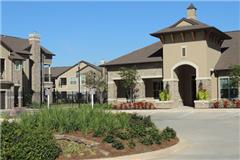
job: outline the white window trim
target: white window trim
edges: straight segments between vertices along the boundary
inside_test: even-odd
[[[76,77],[71,77],[69,79],[69,84],[71,85],[77,85],[77,81],[78,82]],[[74,82],[72,79],[74,78],[75,80],[75,83],[73,84],[70,82]]]
[[[22,65],[21,61],[17,60],[16,62],[15,60],[15,69],[18,71],[20,71],[22,67]],[[19,68],[17,67],[19,64]],[[20,63],[17,63],[18,62]]]
[[[6,79],[6,71],[7,73],[6,69],[7,71],[6,66],[6,58],[2,58],[2,56],[0,59],[3,59],[4,63],[4,68],[2,77],[4,78],[2,79]]]
[[[221,85],[220,80],[224,78],[228,78],[229,81],[230,77],[228,76],[219,76],[218,79],[218,95],[219,99],[223,99],[221,97]],[[238,97],[240,97],[240,94],[238,93],[239,94]]]
[[[181,46],[181,57],[187,57],[187,46]],[[182,53],[183,49],[184,47],[185,49],[185,56],[183,56],[183,51]]]

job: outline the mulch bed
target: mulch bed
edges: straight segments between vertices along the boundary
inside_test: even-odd
[[[71,132],[73,133],[68,133],[68,135],[73,135],[75,136],[84,138],[88,140],[95,141],[100,143],[95,150],[96,151],[94,155],[87,154],[82,156],[76,155],[72,155],[72,156],[67,158],[62,155],[61,154],[58,158],[58,160],[75,160],[84,159],[103,158],[114,157],[119,156],[135,154],[153,151],[163,149],[174,145],[178,143],[179,141],[179,139],[178,138],[174,139],[172,139],[169,141],[163,142],[163,143],[159,145],[157,144],[149,145],[145,145],[140,143],[136,143],[136,147],[132,149],[127,146],[126,142],[124,142],[125,149],[121,150],[117,150],[111,146],[113,145],[111,144],[103,142],[102,141],[103,137],[93,137],[92,134],[89,134],[85,135],[80,132]],[[106,156],[97,150],[100,149],[109,152],[109,154],[110,155]]]

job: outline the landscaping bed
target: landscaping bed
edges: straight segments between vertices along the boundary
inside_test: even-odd
[[[103,142],[103,138],[101,137],[95,137],[90,134],[89,135],[85,135],[80,132],[74,132],[66,134],[69,135],[74,135],[74,136],[83,138],[89,140],[99,142],[99,146],[90,148],[80,144],[75,143],[75,149],[71,143],[74,143],[69,141],[65,142],[71,147],[65,147],[63,153],[56,159],[60,160],[64,160],[67,159],[71,160],[76,159],[84,159],[101,158],[121,156],[134,154],[148,152],[166,148],[176,144],[179,142],[178,138],[172,139],[165,141],[160,144],[145,145],[139,142],[135,144],[137,145],[133,148],[128,147],[128,145],[127,140],[123,142],[124,146],[126,146],[124,149],[120,150],[113,148],[111,143],[109,143]],[[79,149],[77,151],[76,148],[77,148]],[[76,146],[79,145],[79,147]]]
[[[114,104],[112,107],[112,108],[118,110],[123,110],[138,109],[156,109],[155,105],[153,103],[149,102],[127,102],[125,103]]]
[[[102,109],[97,108],[93,109],[89,106],[85,106],[78,108],[62,108],[42,109],[38,112],[28,113],[22,113],[19,117],[20,121],[10,123],[5,120],[1,133],[2,137],[1,142],[1,153],[3,153],[0,158],[1,159],[46,159],[46,150],[49,155],[47,159],[54,159],[58,156],[58,159],[81,159],[92,158],[109,157],[146,152],[168,147],[177,143],[178,139],[175,131],[171,128],[167,127],[160,132],[149,116],[142,116],[135,114],[119,113],[115,113]],[[19,144],[19,147],[18,147],[14,144]],[[45,134],[48,136],[41,136]],[[49,146],[51,150],[48,149]]]
[[[223,109],[230,108],[236,108],[240,109],[240,99],[234,100],[231,101],[227,99],[222,99],[224,100],[214,101],[210,103],[210,108],[225,108]]]

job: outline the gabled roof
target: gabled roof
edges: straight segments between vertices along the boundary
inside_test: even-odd
[[[224,32],[233,38],[229,40],[225,40],[222,45],[222,54],[215,67],[215,70],[226,70],[230,69],[230,66],[233,65],[240,65],[240,31],[233,31],[229,32]]]
[[[143,48],[139,49],[128,54],[115,59],[109,62],[102,65],[100,66],[110,66],[115,65],[132,64],[142,63],[157,62],[162,62],[162,44],[161,42],[157,42],[157,43],[152,44]]]
[[[20,60],[25,60],[25,58],[21,56],[17,53],[13,52],[11,52],[10,57],[11,59]]]
[[[101,68],[90,63],[86,61],[82,60],[80,61],[74,65],[72,66],[62,67],[64,68],[58,67],[51,67],[56,69],[54,71],[54,69],[50,71],[56,72],[58,73],[52,73],[52,75],[54,75],[53,74],[57,76],[53,76],[52,77],[56,77],[56,78],[70,70],[81,63],[85,63],[86,65],[91,67],[99,71],[101,71]],[[45,74],[48,74],[48,71],[46,70]]]
[[[181,18],[181,19],[172,25],[168,27],[158,31],[150,34],[151,35],[155,37],[159,37],[159,35],[169,33],[180,32],[184,31],[199,30],[210,30],[214,31],[218,33],[225,39],[231,39],[231,37],[230,37],[223,32],[222,32],[216,28],[212,26],[210,26],[206,24],[195,19],[190,18],[190,19],[185,18]],[[192,25],[188,25],[179,27],[176,25],[184,21],[188,23]]]
[[[51,76],[54,78],[58,77],[59,75],[66,71],[73,66],[64,66],[62,67],[51,67]],[[48,74],[48,68],[44,68],[44,74]]]
[[[30,52],[31,44],[29,44],[29,40],[27,39],[25,39],[17,37],[9,36],[5,35],[1,35],[0,40],[1,40],[1,44],[3,44],[9,48],[7,49],[9,49],[14,52],[20,55],[23,54],[30,54],[28,55],[32,54]],[[54,55],[54,54],[42,46],[41,45],[41,49],[44,54],[50,55]]]

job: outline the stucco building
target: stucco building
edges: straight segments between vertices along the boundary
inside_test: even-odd
[[[74,65],[73,66],[51,67],[51,81],[53,82],[54,94],[54,102],[58,101],[62,101],[66,102],[67,101],[72,102],[76,102],[81,96],[81,99],[85,99],[86,101],[88,94],[89,90],[87,86],[86,85],[86,74],[90,72],[91,71],[94,73],[98,74],[102,74],[102,70],[101,67],[99,67],[88,62],[82,60]],[[48,72],[48,69],[45,69],[45,73],[47,76]],[[48,82],[48,78],[44,80]]]
[[[27,39],[5,35],[1,35],[0,56],[1,65],[0,68],[0,102],[1,109],[9,109],[17,106],[20,107],[27,104],[25,103],[30,101],[40,103],[43,101],[44,89],[52,87],[52,82],[44,83],[44,76],[43,67],[46,66],[50,67],[54,54],[47,49],[42,46],[40,40],[40,35],[36,33],[29,34],[29,39]]]
[[[136,101],[152,101],[158,103],[159,101],[159,92],[168,86],[171,98],[169,102],[171,106],[179,106],[183,105],[190,106],[194,106],[194,101],[200,85],[209,92],[209,100],[225,98],[233,99],[234,98],[239,98],[240,94],[239,86],[229,88],[230,79],[229,78],[230,66],[240,64],[240,31],[223,32],[215,27],[204,23],[197,19],[197,9],[192,3],[187,9],[187,18],[182,18],[172,25],[159,31],[149,34],[159,39],[159,42],[153,44],[137,50],[109,62],[104,65],[106,67],[108,75],[108,103],[114,103],[126,101],[126,96],[125,91],[122,86],[121,79],[119,72],[120,67],[136,67],[140,77],[136,86],[137,90]]]

